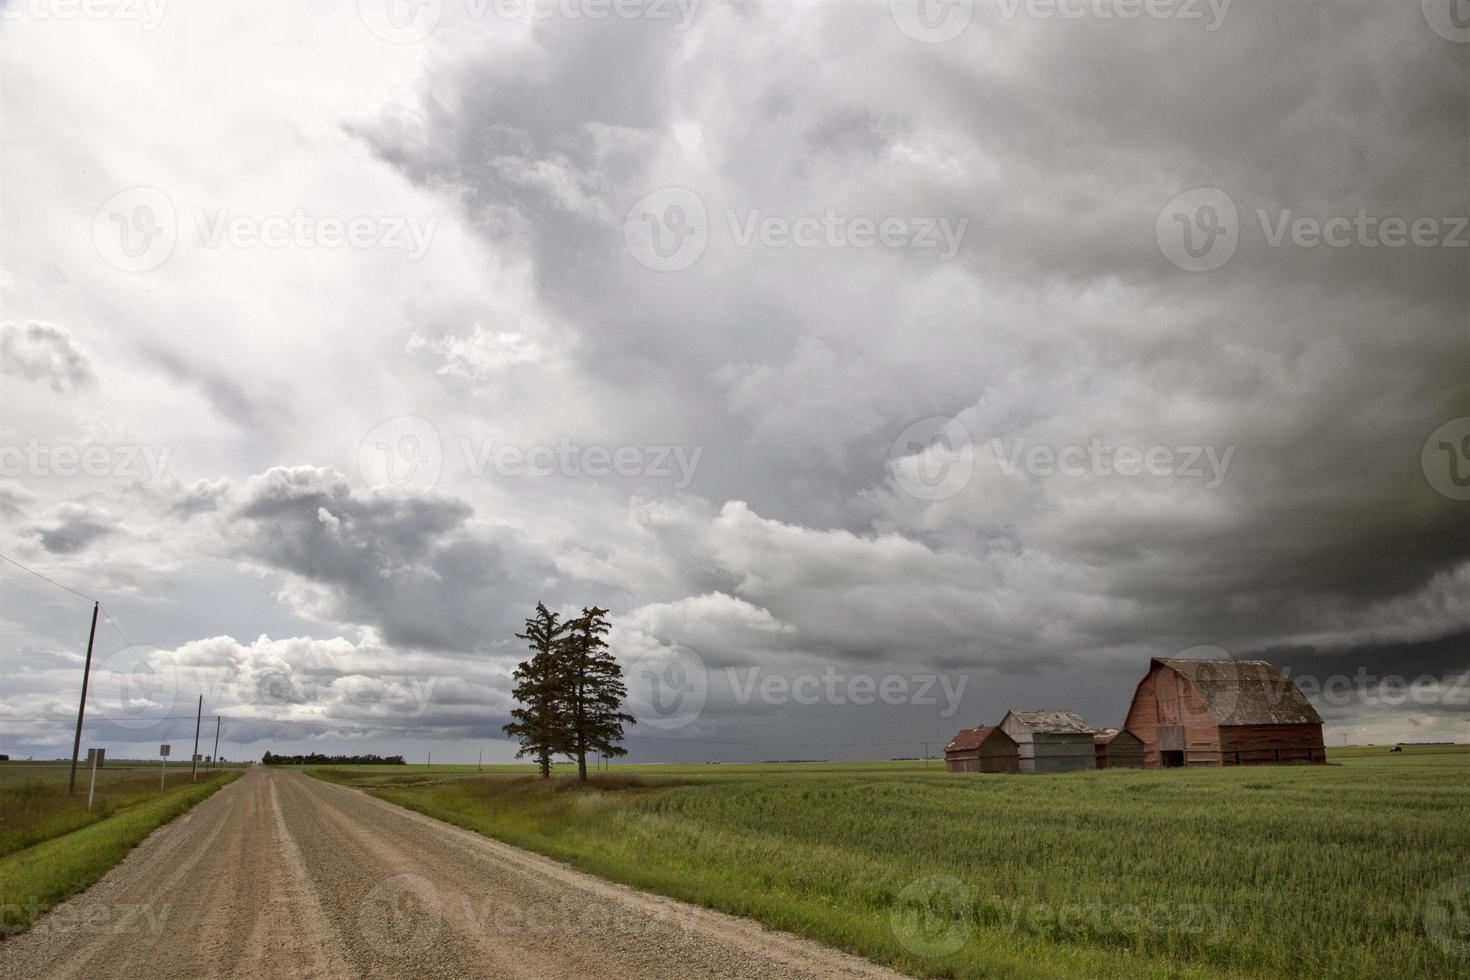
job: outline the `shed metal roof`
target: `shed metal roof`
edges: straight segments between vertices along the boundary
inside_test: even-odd
[[[1033,709],[1013,709],[1008,713],[1019,722],[1022,727],[1033,733],[1060,734],[1094,734],[1094,729],[1087,725],[1079,715],[1069,710]]]
[[[957,733],[951,741],[945,747],[945,751],[965,751],[977,749],[990,734],[995,730],[995,726],[980,726],[973,729],[964,729]]]

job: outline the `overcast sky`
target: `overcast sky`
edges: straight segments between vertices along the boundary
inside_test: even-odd
[[[223,717],[227,757],[312,748],[503,760],[516,630],[538,599],[567,613],[594,603],[613,610],[613,648],[630,672],[633,760],[911,757],[1013,707],[1075,708],[1095,726],[1118,724],[1151,656],[1267,657],[1303,679],[1334,741],[1470,739],[1470,37],[1450,0],[1301,3],[1189,0],[908,0],[820,3],[556,0],[367,0],[355,3],[6,0],[0,6],[0,551],[79,594],[0,565],[0,753],[53,758],[70,750],[91,602],[103,601],[86,743],[150,758],[164,740],[186,759],[197,695]]]

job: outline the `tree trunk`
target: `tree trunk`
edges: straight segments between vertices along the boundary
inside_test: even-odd
[[[578,773],[579,783],[585,785],[588,781],[587,777],[586,756],[586,745],[585,738],[579,732],[578,741]]]

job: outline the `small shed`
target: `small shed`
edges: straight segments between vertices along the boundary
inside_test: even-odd
[[[962,729],[945,747],[946,769],[951,772],[1014,772],[1019,770],[1018,747],[1014,740],[997,726],[981,726],[971,729]]]
[[[1097,768],[1145,768],[1145,749],[1142,740],[1126,729],[1106,728],[1095,733],[1094,742]]]
[[[1096,769],[1096,754],[1093,736],[1096,732],[1073,711],[1050,709],[1011,709],[1001,721],[999,727],[1017,743],[1020,769],[1024,772],[1052,772]]]

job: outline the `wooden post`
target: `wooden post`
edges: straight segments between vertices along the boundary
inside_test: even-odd
[[[197,714],[196,715],[196,731],[192,756],[191,782],[197,780],[198,747],[200,727],[202,720],[202,693],[199,697]]]
[[[79,750],[89,681],[90,667],[92,656],[99,608],[100,604],[94,600],[84,671],[83,683],[74,740],[73,754],[71,762],[68,795],[74,793]]]
[[[220,718],[216,715],[216,720],[217,724],[213,755],[211,757],[211,763],[210,768],[212,772],[218,766],[218,749],[220,730]]]

